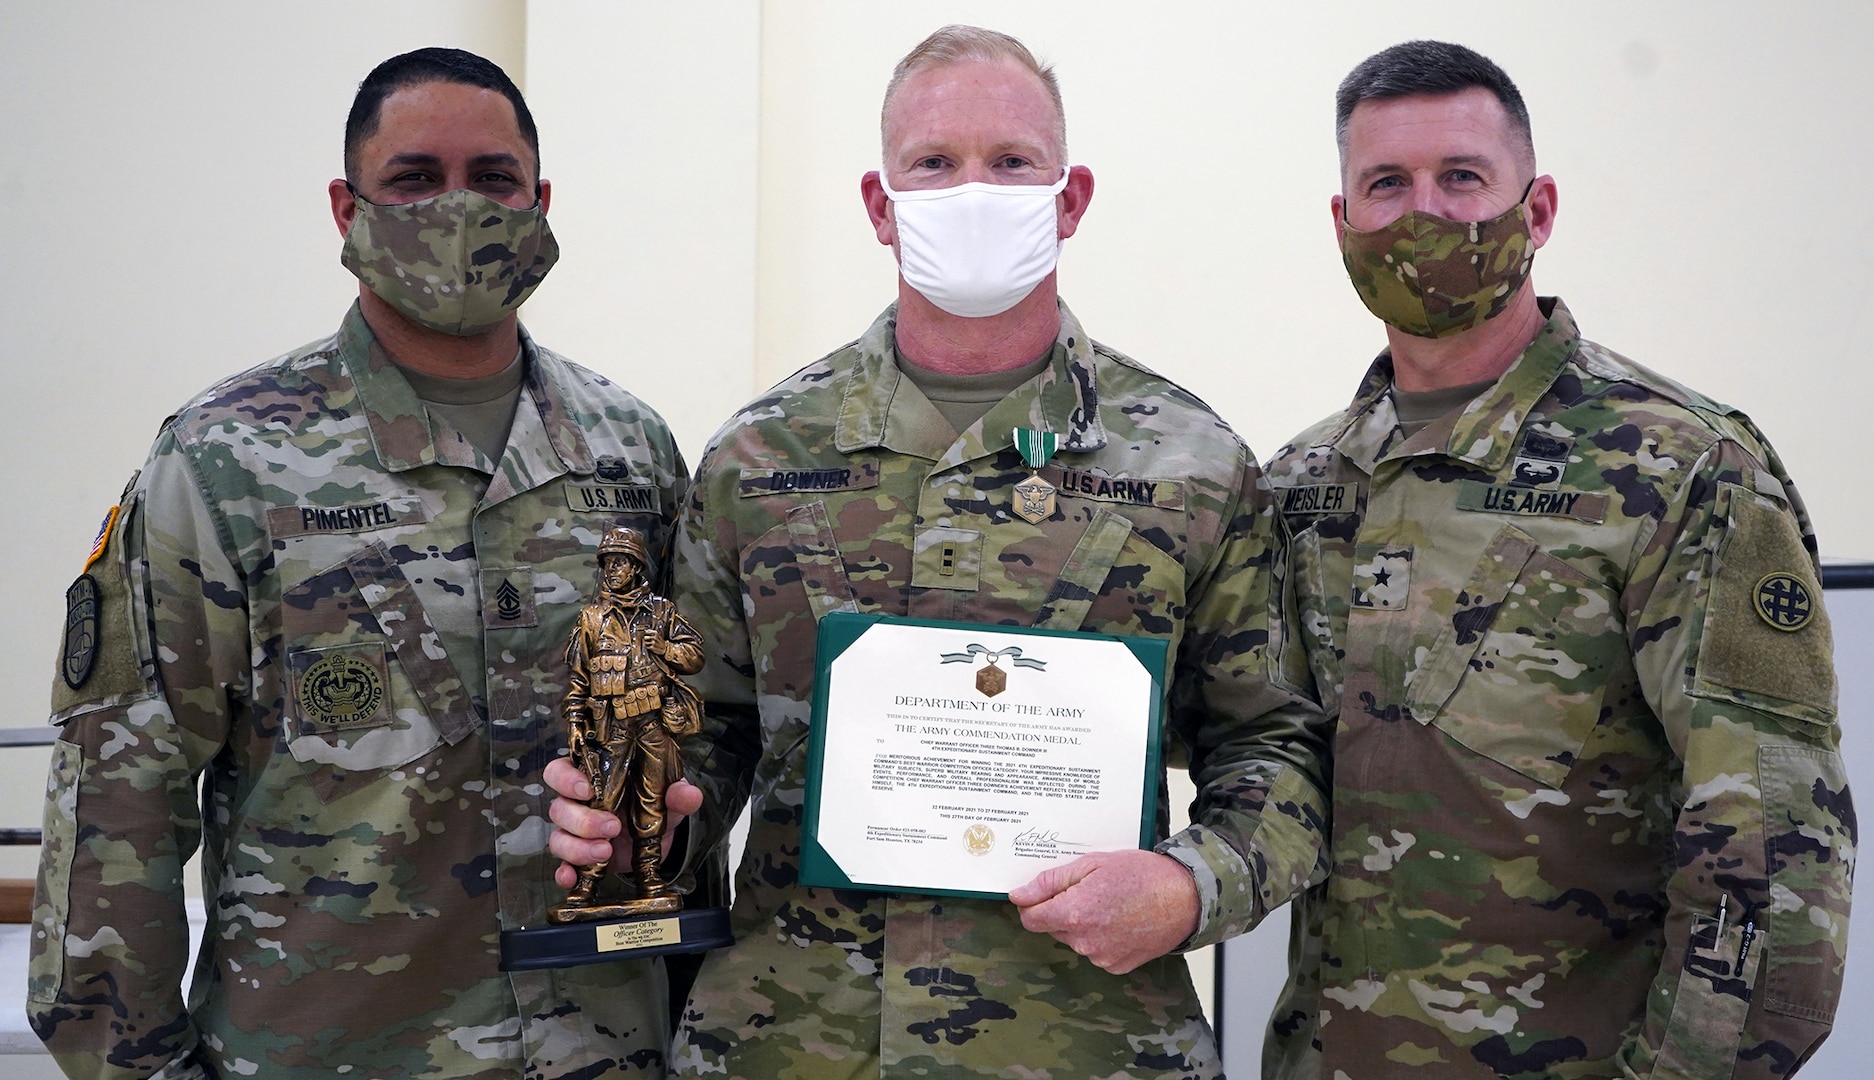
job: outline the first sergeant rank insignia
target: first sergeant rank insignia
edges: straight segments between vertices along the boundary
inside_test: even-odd
[[[1015,444],[1032,475],[1014,486],[1014,513],[1032,524],[1037,524],[1053,516],[1055,509],[1056,488],[1038,473],[1057,449],[1059,437],[1056,433],[1034,429],[1017,428],[1012,431]]]
[[[1774,572],[1764,576],[1757,584],[1753,598],[1754,607],[1764,622],[1776,629],[1788,632],[1798,631],[1810,623],[1814,614],[1814,606],[1811,592],[1805,583],[1795,575],[1783,572]]]

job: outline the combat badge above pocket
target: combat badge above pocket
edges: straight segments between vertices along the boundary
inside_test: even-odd
[[[1739,485],[1720,483],[1715,514],[1725,525],[1725,535],[1715,560],[1693,667],[1692,694],[1731,702],[1777,716],[1798,729],[1824,729],[1834,722],[1838,705],[1830,627],[1813,564],[1791,514],[1779,503]]]

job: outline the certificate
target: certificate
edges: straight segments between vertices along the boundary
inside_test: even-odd
[[[1150,846],[1156,819],[1160,728],[1168,652],[1163,640],[839,613],[820,620],[800,879],[805,885],[971,896],[1002,896],[1040,872],[1091,852]]]

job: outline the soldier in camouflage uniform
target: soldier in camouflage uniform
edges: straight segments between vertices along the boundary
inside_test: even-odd
[[[1789,1075],[1827,1036],[1842,984],[1856,824],[1837,747],[1835,683],[1810,519],[1778,456],[1748,418],[1581,336],[1566,306],[1526,283],[1531,258],[1554,226],[1555,180],[1537,175],[1522,98],[1497,66],[1461,46],[1416,41],[1370,57],[1343,82],[1339,98],[1344,189],[1332,202],[1353,284],[1388,328],[1390,347],[1370,368],[1350,407],[1295,438],[1267,467],[1292,538],[1292,572],[1317,688],[1337,720],[1330,881],[1296,904],[1295,968],[1264,1048],[1265,1075],[1278,1078],[1473,1077],[1764,1077]]]
[[[565,644],[581,603],[596,591],[596,547],[606,527],[626,523],[661,545],[683,495],[685,468],[661,419],[625,391],[531,342],[513,310],[552,262],[534,128],[518,92],[494,64],[457,50],[426,50],[387,61],[363,83],[347,132],[347,180],[333,182],[334,213],[364,285],[337,333],[212,387],[167,422],[74,588],[52,719],[62,728],[52,761],[30,971],[31,1023],[71,1077],[535,1077],[662,1076],[667,1029],[662,970],[642,962],[506,974],[497,971],[499,932],[543,921],[552,886],[542,766],[559,752]],[[200,843],[208,922],[187,1002],[183,865]],[[460,396],[428,399],[422,386],[480,387],[509,373],[512,391],[494,396],[495,423]],[[402,275],[436,287],[405,295],[384,280]]]
[[[746,803],[753,817],[733,914],[737,944],[706,959],[671,1053],[677,1072],[735,1077],[1219,1077],[1218,1049],[1179,953],[1244,931],[1323,871],[1322,718],[1305,697],[1306,659],[1281,630],[1282,554],[1267,486],[1243,442],[1198,399],[1124,355],[1092,341],[1056,295],[1051,256],[1084,212],[1092,181],[1084,168],[1067,170],[1053,81],[1017,41],[974,28],[946,28],[905,58],[886,98],[884,178],[868,173],[863,190],[880,240],[900,249],[900,296],[857,341],[808,366],[741,409],[711,441],[682,518],[674,571],[677,599],[712,650],[699,681],[708,716],[686,771],[708,796],[694,823],[704,844],[720,837]],[[1171,836],[1161,809],[1156,850],[1098,853],[1042,875],[1001,901],[806,888],[798,880],[817,619],[837,610],[1165,638],[1175,660],[1164,736],[1196,781],[1195,825]],[[1001,290],[1003,311],[964,317],[946,307],[996,306],[944,273],[908,280],[952,251],[917,243],[903,196],[980,182],[988,198],[1038,199],[1046,274]],[[1018,230],[983,229],[962,253],[992,280],[1013,261],[986,239]],[[1035,467],[1016,446],[1018,429],[1056,434],[1059,449]],[[1034,472],[1054,491],[1037,509],[1013,491]],[[603,851],[557,833],[554,852],[578,862]],[[600,830],[556,806],[556,819],[586,837]]]

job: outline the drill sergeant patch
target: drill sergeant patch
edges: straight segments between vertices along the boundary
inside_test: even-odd
[[[374,666],[345,652],[333,652],[314,661],[301,677],[298,686],[300,703],[307,719],[324,725],[343,726],[357,724],[375,717],[384,699],[384,680]]]

